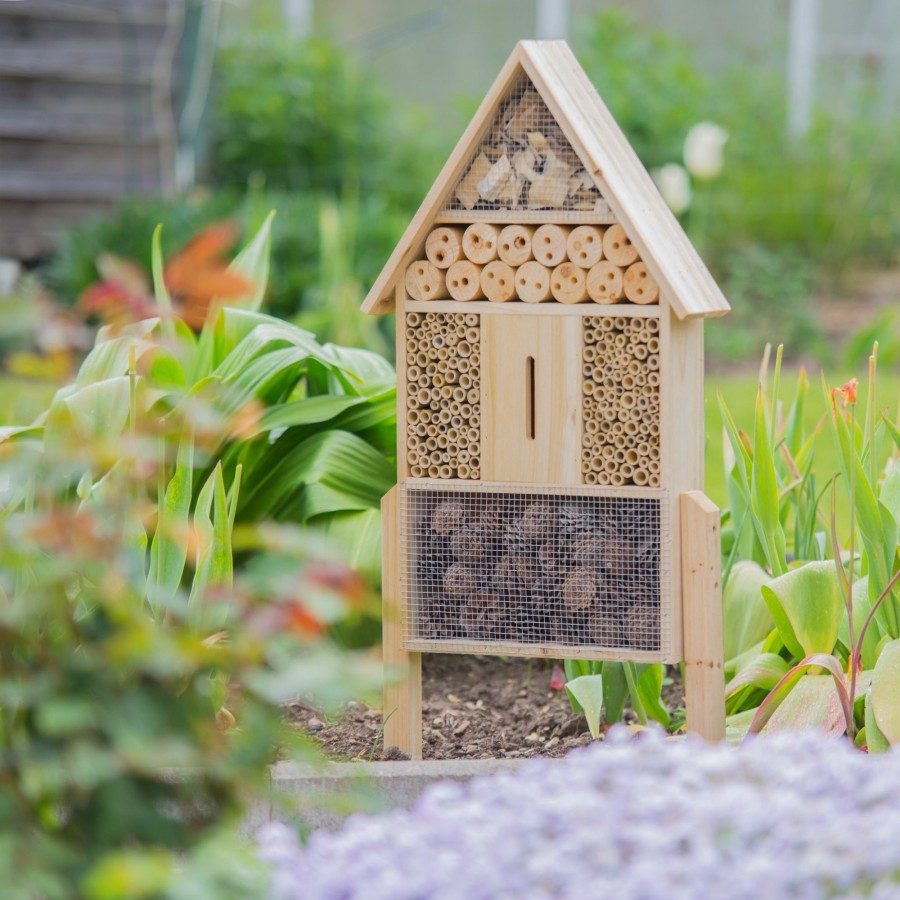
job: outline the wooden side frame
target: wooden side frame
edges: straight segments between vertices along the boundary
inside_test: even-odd
[[[412,759],[422,759],[422,745],[421,653],[404,651],[402,636],[400,515],[399,489],[396,485],[382,498],[382,567],[383,653],[384,678],[383,699],[383,736],[385,748],[396,747]]]
[[[725,701],[720,516],[719,510],[702,492],[692,491],[681,495],[682,566],[683,580],[685,688],[687,721],[687,730],[711,741],[723,740],[725,736]]]

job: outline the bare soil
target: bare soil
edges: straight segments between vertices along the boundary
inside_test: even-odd
[[[464,759],[519,758],[535,756],[561,757],[572,749],[592,742],[582,715],[573,714],[564,688],[561,664],[543,660],[432,654],[423,656],[423,754],[425,759]],[[341,717],[329,720],[300,702],[288,706],[290,722],[313,735],[331,759],[343,761],[406,759],[397,749],[383,746],[381,710],[351,702]],[[677,669],[668,669],[673,682],[663,689],[670,711],[684,705],[683,690]],[[626,720],[636,721],[628,710]]]

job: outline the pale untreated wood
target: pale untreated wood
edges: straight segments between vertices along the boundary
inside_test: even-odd
[[[551,270],[535,260],[530,260],[516,269],[516,288],[518,296],[523,302],[531,304],[542,303],[553,300],[550,284]]]
[[[451,299],[430,301],[408,301],[407,308],[415,311],[446,312],[467,312],[480,314],[558,316],[587,316],[598,315],[597,307],[589,304],[566,305],[552,302],[539,305],[516,302],[501,304],[492,304],[484,300],[477,300],[462,302]],[[643,317],[654,318],[660,315],[660,307],[656,305],[642,306],[637,305],[627,307],[627,315],[631,317]]]
[[[579,319],[554,318],[545,320],[527,315],[501,319],[485,316],[482,323],[482,473],[485,480],[533,483],[581,484],[581,323]]]
[[[700,491],[681,494],[685,687],[687,730],[711,741],[723,740],[725,736],[725,681],[724,677],[720,516],[718,508]]]
[[[419,301],[437,299],[446,296],[445,289],[445,273],[427,260],[416,260],[407,267],[405,282],[406,291],[412,298]]]
[[[565,304],[576,304],[584,302],[590,299],[586,287],[585,270],[571,262],[567,261],[556,267],[551,274],[551,290],[554,297],[558,302]]]
[[[607,260],[601,260],[588,271],[586,278],[586,289],[589,296],[595,303],[606,304],[613,304],[619,302],[624,296],[624,284],[623,273],[620,267]]]
[[[459,302],[467,302],[482,299],[484,294],[481,284],[481,267],[467,260],[460,260],[452,265],[446,272],[446,285],[447,291],[453,300]],[[452,310],[439,310],[435,307],[435,311],[454,311]]]
[[[608,228],[603,237],[603,248],[605,257],[611,262],[623,269],[638,260],[638,251],[621,225],[617,224]]]
[[[400,515],[398,489],[395,485],[382,500],[382,595],[384,686],[383,693],[384,743],[385,749],[394,746],[414,759],[421,759],[422,749],[421,684],[421,654],[404,650],[402,638]]]
[[[640,663],[675,663],[681,661],[676,657],[661,652],[632,649],[612,649],[551,643],[545,644],[498,641],[438,640],[408,639],[403,642],[404,649],[420,653],[429,652],[559,659],[587,659],[601,661],[628,661]]]
[[[500,260],[514,267],[520,266],[533,259],[532,242],[534,228],[526,225],[514,224],[505,227],[500,231],[498,243],[498,253]]]
[[[567,241],[569,234],[569,229],[564,226],[547,224],[538,228],[534,233],[532,241],[532,249],[535,259],[544,265],[553,268],[561,263],[566,259],[567,251]]]
[[[573,225],[582,224],[606,225],[615,223],[617,219],[605,201],[599,200],[588,210],[530,210],[523,208],[512,210],[507,209],[489,210],[466,210],[442,209],[432,221],[437,224],[471,223],[477,221],[485,221],[493,223],[512,223],[538,225],[548,223]]]
[[[485,265],[498,257],[499,230],[496,226],[483,222],[471,224],[465,231],[462,240],[462,248],[467,259],[478,265]]]
[[[429,234],[425,244],[427,259],[439,269],[447,269],[454,263],[463,258],[462,241],[462,228],[445,226],[436,228]]]
[[[482,290],[489,301],[497,303],[504,303],[516,298],[516,281],[515,270],[509,265],[499,260],[494,260],[486,265],[481,273],[481,284]]]
[[[623,277],[623,288],[626,298],[632,302],[643,305],[657,302],[659,295],[659,286],[648,270],[646,264],[642,262],[636,262],[628,267]]]
[[[569,234],[567,241],[567,254],[570,261],[582,268],[589,269],[603,258],[603,245],[604,229],[591,225],[583,225],[575,228]]]

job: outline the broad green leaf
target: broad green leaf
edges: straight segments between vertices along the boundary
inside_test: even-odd
[[[785,674],[788,670],[788,663],[781,657],[776,654],[767,653],[759,655],[754,661],[744,667],[726,686],[726,697],[731,697],[739,690],[745,687],[750,686],[768,691],[772,689]]]
[[[832,653],[837,639],[840,623],[845,611],[837,574],[833,561],[810,562],[779,577],[762,587],[763,596],[781,637],[794,657],[802,657],[817,653]]]
[[[244,276],[252,287],[248,294],[235,298],[229,298],[229,306],[243,308],[252,311],[258,311],[264,298],[268,282],[270,260],[272,223],[275,217],[274,209],[269,214],[252,240],[235,258],[229,266],[229,270]]]
[[[130,414],[130,396],[131,382],[127,376],[120,376],[58,392],[48,412],[45,435],[48,445],[66,449],[73,439],[88,442],[99,440],[115,440],[123,433]]]
[[[199,602],[208,587],[231,583],[233,566],[227,500],[221,464],[219,462],[199,493],[194,514],[194,528],[196,547],[194,579],[189,602],[194,609],[195,618],[201,616],[208,621],[203,610],[199,609]]]
[[[844,722],[845,729],[851,728],[852,712],[843,670],[836,658],[828,654],[816,653],[806,657],[793,667],[783,676],[758,708],[748,731],[749,735],[761,732],[779,707],[786,699],[799,682],[806,679],[808,670],[822,667],[829,672],[839,700]]]
[[[362,574],[374,585],[379,584],[381,569],[381,516],[379,510],[373,509],[359,512],[338,513],[328,517],[322,530],[330,543],[336,548],[342,559],[348,566]]]
[[[148,598],[153,608],[170,600],[175,594],[181,583],[187,556],[189,514],[192,497],[194,446],[191,436],[186,434],[179,445],[174,473],[166,487],[158,512],[157,528],[151,545],[150,566],[150,577],[148,583]]]
[[[638,691],[641,702],[648,716],[665,728],[669,727],[671,723],[668,711],[661,699],[661,694],[663,675],[663,667],[657,663],[638,666],[639,674],[637,681]]]
[[[141,360],[146,353],[155,351],[158,345],[152,336],[161,321],[157,318],[145,320],[116,330],[105,327],[99,331],[93,348],[83,362],[76,377],[76,384],[81,386],[124,375],[128,369],[129,357],[133,347],[137,361]]]
[[[623,717],[625,705],[628,695],[628,687],[623,666],[621,662],[607,661],[602,664],[604,701],[606,708],[607,723],[612,724],[620,721]]]
[[[829,675],[806,675],[799,679],[768,721],[765,730],[768,733],[790,730],[804,730],[820,728],[830,735],[839,735],[845,732],[846,724],[840,698],[833,678]]]
[[[900,450],[900,428],[884,414],[882,414],[882,420],[895,444],[898,450]]]
[[[584,713],[591,734],[594,739],[599,738],[603,699],[603,676],[599,674],[578,677],[566,683],[567,692],[579,705]]]
[[[874,668],[870,693],[873,716],[880,732],[892,746],[900,744],[900,639],[895,639],[884,646]]]
[[[875,719],[872,703],[871,690],[865,699],[865,720],[866,743],[870,753],[886,752],[890,749],[891,745],[887,738],[880,730]]]
[[[858,642],[860,633],[871,609],[871,603],[867,591],[868,576],[854,582],[853,591],[853,607],[854,641]],[[878,657],[878,643],[882,637],[882,633],[876,616],[869,625],[864,637],[861,655],[863,666],[868,669]],[[848,622],[846,615],[841,618],[839,633],[839,639],[849,652],[852,648],[850,646]]]
[[[757,563],[744,560],[735,563],[723,592],[724,655],[726,660],[731,660],[765,638],[771,630],[774,623],[762,594],[762,587],[772,579]]]
[[[729,743],[740,743],[747,735],[751,724],[757,712],[757,709],[749,709],[730,715],[726,719],[726,741]]]
[[[643,705],[641,694],[638,688],[638,675],[636,663],[628,662],[623,662],[622,665],[631,701],[632,709],[641,724],[645,726],[648,724],[648,715]]]

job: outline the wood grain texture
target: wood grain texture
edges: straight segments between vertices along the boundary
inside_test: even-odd
[[[676,661],[659,652],[633,649],[606,649],[566,644],[554,644],[520,643],[503,641],[435,640],[413,639],[403,642],[404,649],[418,653],[431,652],[561,659],[588,659],[602,661],[629,661],[641,663],[667,663]]]
[[[402,638],[402,618],[400,580],[401,574],[401,549],[399,495],[396,485],[382,500],[383,547],[382,555],[383,660],[385,681],[383,690],[384,748],[395,746],[413,759],[421,759],[422,752],[421,677],[421,654],[404,650]]]
[[[581,323],[579,319],[554,318],[545,320],[525,315],[500,319],[486,316],[482,322],[482,475],[485,480],[534,483],[581,484]],[[533,393],[528,381],[533,364]]]
[[[725,689],[723,647],[720,514],[718,508],[701,491],[682,493],[681,504],[685,681],[687,729],[710,741],[724,740],[725,735]]]

